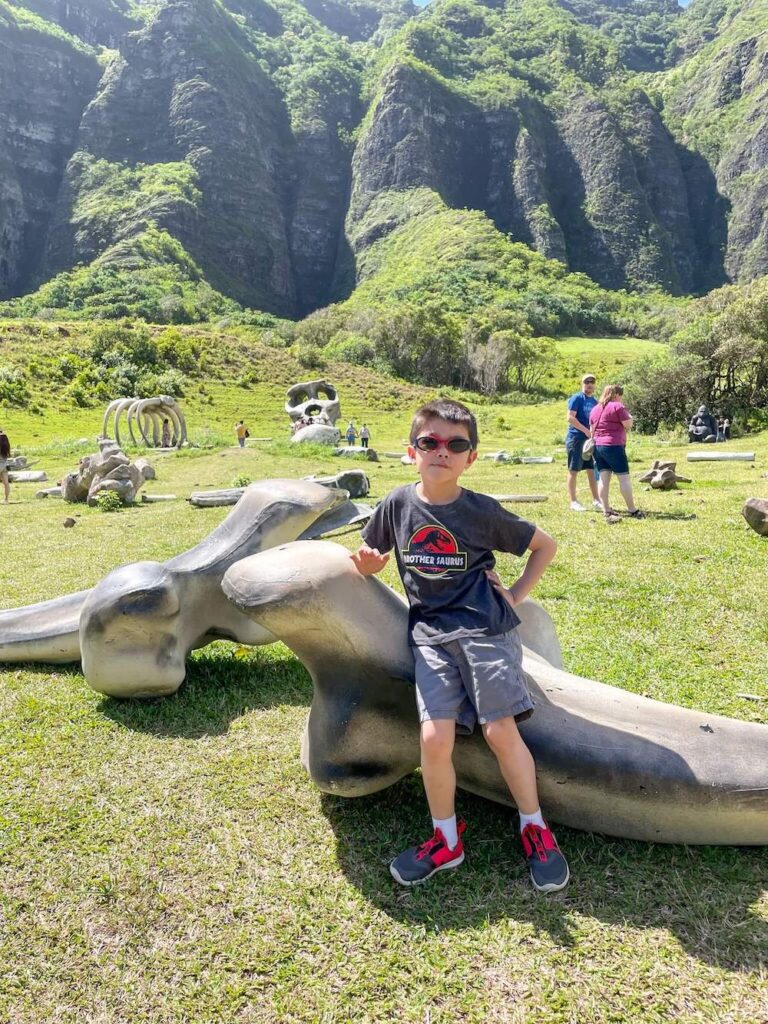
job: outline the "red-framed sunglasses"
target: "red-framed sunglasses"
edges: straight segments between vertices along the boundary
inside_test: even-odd
[[[465,452],[472,450],[472,444],[468,439],[461,437],[456,437],[445,439],[431,434],[418,437],[413,441],[413,446],[423,452],[434,452],[443,446],[449,451],[456,454]]]

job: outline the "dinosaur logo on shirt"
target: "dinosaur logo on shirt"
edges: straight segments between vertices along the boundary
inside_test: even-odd
[[[453,535],[442,526],[428,525],[418,528],[412,535],[406,549],[401,552],[403,562],[406,567],[422,576],[429,577],[443,576],[451,572],[464,572],[467,568],[467,553],[459,551],[458,543]]]

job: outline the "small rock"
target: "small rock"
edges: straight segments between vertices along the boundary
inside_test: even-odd
[[[76,523],[75,519],[71,517],[68,517],[63,520],[63,526],[66,528],[70,528],[75,527]]]
[[[768,499],[751,498],[747,500],[742,508],[742,515],[752,529],[762,536],[768,536]]]

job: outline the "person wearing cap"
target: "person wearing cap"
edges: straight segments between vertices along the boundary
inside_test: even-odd
[[[576,487],[579,472],[586,471],[588,481],[592,496],[593,507],[602,508],[599,500],[593,458],[582,458],[583,445],[590,435],[589,417],[592,410],[597,405],[597,400],[594,396],[596,381],[595,375],[587,372],[582,378],[580,391],[570,397],[567,404],[567,421],[569,426],[566,438],[566,447],[568,467],[568,492],[571,510],[578,512],[586,511],[586,507],[577,500]]]

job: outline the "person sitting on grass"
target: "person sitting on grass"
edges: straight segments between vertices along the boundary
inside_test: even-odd
[[[477,458],[478,432],[475,416],[461,403],[441,398],[418,409],[411,426],[409,453],[415,460],[420,482],[393,489],[381,502],[363,532],[361,548],[351,556],[359,572],[367,577],[385,568],[392,547],[409,602],[409,638],[415,658],[416,697],[421,721],[421,767],[434,830],[431,838],[397,856],[389,867],[394,878],[407,887],[426,880],[438,871],[457,867],[464,861],[463,834],[466,826],[455,815],[456,777],[452,758],[456,732],[470,733],[478,720],[520,813],[521,838],[533,885],[538,891],[551,892],[564,888],[569,880],[569,868],[539,808],[534,761],[516,725],[531,716],[533,707],[522,668],[522,647],[516,628],[521,623],[514,609],[531,591],[556,553],[556,541],[534,525],[505,510],[495,499],[460,487],[458,480]],[[521,576],[507,589],[495,571],[494,550],[529,556]]]

